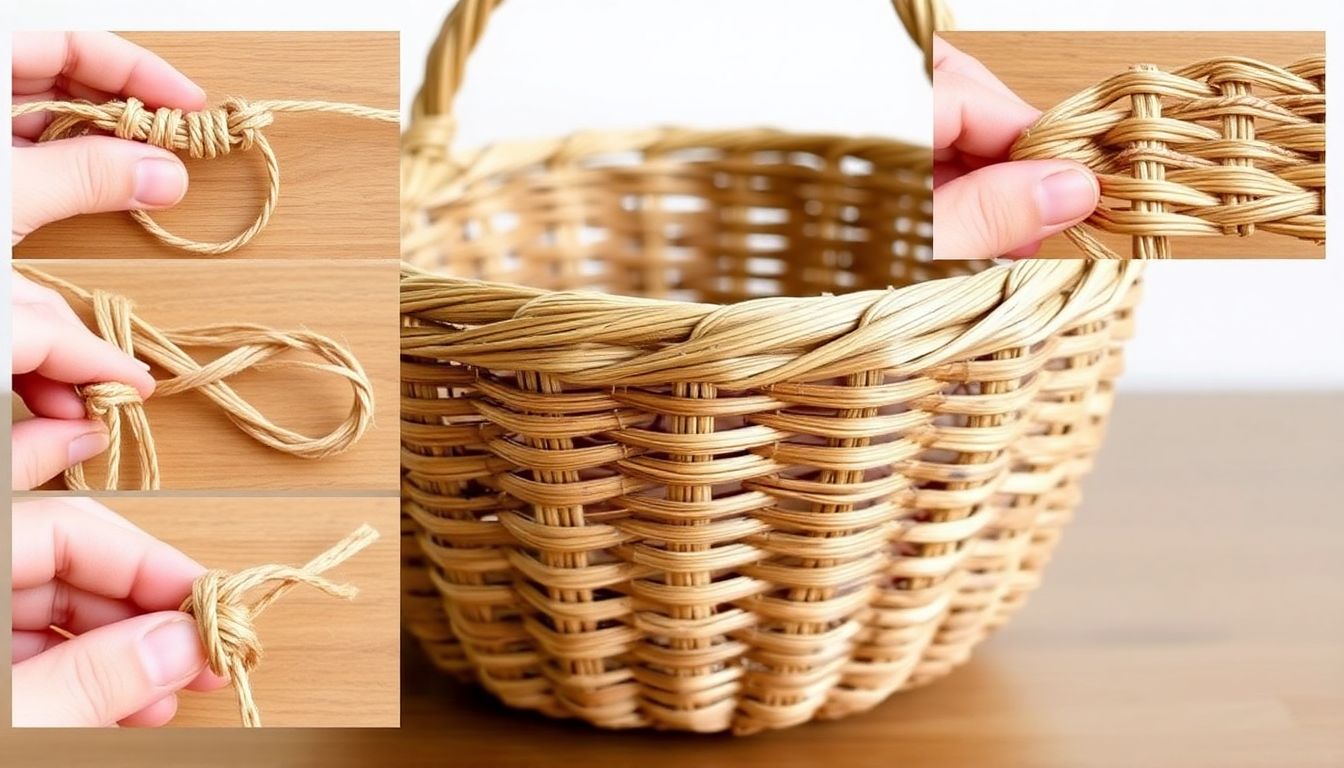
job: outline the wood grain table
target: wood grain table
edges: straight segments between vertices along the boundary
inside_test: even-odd
[[[57,745],[70,765],[107,766],[115,758],[208,764],[428,764],[494,768],[573,765],[588,768],[714,768],[990,766],[997,768],[1338,768],[1344,761],[1344,516],[1339,514],[1344,398],[1344,394],[1121,395],[1097,470],[1085,485],[1086,498],[1029,606],[975,653],[969,665],[925,688],[897,695],[868,714],[742,739],[635,732],[612,733],[504,709],[479,691],[441,678],[411,644],[404,650],[402,728],[398,731],[275,731],[250,734],[5,734],[9,749],[45,750]]]
[[[1144,62],[1168,71],[1209,58],[1234,55],[1252,57],[1281,67],[1325,50],[1325,32],[995,32],[961,31],[939,33],[949,44],[978,59],[1006,85],[1026,101],[1044,111],[1079,92]],[[1235,258],[1325,258],[1325,248],[1312,242],[1261,231],[1249,237],[1173,237],[1173,255],[1178,258],[1230,259]],[[1070,259],[1082,255],[1062,234],[1046,239],[1039,256]],[[1103,233],[1099,238],[1120,256],[1131,253],[1130,237]]]
[[[265,132],[279,161],[281,185],[278,205],[266,229],[228,258],[397,258],[399,238],[399,130],[397,125],[337,115],[309,113],[279,113]],[[137,32],[123,35],[168,60],[205,89],[212,107],[227,98],[336,101],[397,110],[399,101],[399,35],[394,32]],[[168,231],[199,241],[221,241],[250,226],[264,201],[267,179],[261,155],[255,151],[235,151],[219,159],[185,159],[190,177],[190,191],[174,209],[153,214]],[[15,258],[141,258],[190,256],[187,252],[160,243],[123,212],[76,217],[44,227],[15,247]]]
[[[374,388],[375,417],[365,436],[342,453],[319,459],[304,459],[267,448],[240,431],[213,402],[194,390],[147,401],[145,408],[157,445],[164,489],[331,490],[396,490],[399,476],[397,262],[388,260],[308,262],[302,261],[206,260],[52,261],[30,264],[90,291],[100,289],[131,297],[139,316],[161,330],[221,323],[253,323],[281,330],[305,329],[325,335],[346,346],[361,363]],[[353,396],[349,384],[337,376],[288,367],[245,371],[228,379],[238,393],[276,423],[309,435],[325,434],[347,417]],[[123,451],[123,475],[129,483],[139,480],[133,451]],[[100,459],[87,464],[95,488],[104,476]],[[191,349],[188,353],[214,358],[224,351]],[[286,354],[283,359],[312,360],[311,356]],[[91,313],[81,307],[87,323]]]

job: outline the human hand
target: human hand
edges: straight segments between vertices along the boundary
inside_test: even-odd
[[[12,486],[16,491],[33,488],[80,462],[102,453],[108,446],[107,428],[99,421],[86,419],[84,404],[74,389],[75,384],[118,381],[134,387],[147,399],[156,386],[147,366],[91,332],[58,293],[12,272],[12,327],[14,335],[12,353],[13,389],[36,418],[14,422],[12,430]]]
[[[209,670],[194,619],[177,609],[204,568],[173,547],[156,539],[93,500],[81,498],[52,498],[14,504],[12,511],[12,717],[14,726],[161,726],[176,714],[178,689],[209,691],[228,684]],[[69,639],[51,629],[53,625],[76,636]]]
[[[157,147],[107,136],[87,136],[35,144],[51,117],[46,112],[13,119],[12,179],[12,245],[47,223],[78,214],[119,210],[164,208],[176,204],[186,192],[188,181],[184,164],[171,152]],[[13,103],[79,98],[99,103],[118,96],[135,96],[151,107],[164,106],[186,110],[201,110],[207,101],[203,90],[159,57],[109,32],[24,32],[13,35],[12,77]]]
[[[1012,144],[1041,114],[1019,98],[975,59],[935,37],[934,44],[934,258],[947,259],[1025,258],[1036,254],[1041,240],[1081,221],[1091,214],[1099,202],[1099,185],[1094,174],[1083,165],[1065,160],[1006,161]]]

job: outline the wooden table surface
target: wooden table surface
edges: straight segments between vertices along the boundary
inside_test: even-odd
[[[397,125],[330,114],[278,113],[265,134],[277,155],[282,183],[278,205],[267,227],[248,244],[226,258],[395,258],[399,248],[399,129]],[[211,107],[227,98],[336,101],[397,110],[399,95],[399,35],[394,32],[138,32],[123,35],[163,57],[205,88]],[[252,224],[264,200],[267,178],[260,154],[255,150],[213,159],[185,159],[190,177],[190,191],[175,209],[153,214],[168,231],[199,241],[228,239]],[[125,212],[81,216],[44,227],[15,248],[15,258],[139,258],[191,256],[187,252],[159,243]]]
[[[479,692],[439,677],[412,645],[404,652],[402,730],[191,734],[6,734],[10,746],[34,752],[59,744],[69,764],[107,766],[111,758],[226,764],[297,764],[323,766],[393,762],[498,768],[517,766],[776,768],[783,766],[987,766],[1011,768],[1172,767],[1336,768],[1344,763],[1344,561],[1338,556],[1344,532],[1339,500],[1344,394],[1258,395],[1122,395],[1096,472],[1086,483],[1086,499],[1029,606],[975,653],[970,664],[926,688],[898,695],[868,714],[742,739],[634,732],[611,733],[504,709]]]
[[[195,391],[147,400],[146,411],[156,441],[164,489],[331,490],[382,490],[395,493],[399,478],[397,262],[388,260],[308,262],[218,260],[45,261],[31,265],[89,290],[102,289],[123,294],[135,301],[138,315],[161,330],[233,322],[254,323],[281,330],[305,329],[323,334],[348,347],[364,368],[374,387],[375,417],[365,436],[344,452],[321,459],[304,459],[267,448],[241,432],[214,403]],[[349,384],[333,375],[291,368],[276,368],[263,371],[247,370],[230,379],[238,393],[278,424],[311,435],[325,434],[347,416],[353,396]],[[123,451],[123,476],[133,483],[139,478],[132,451]],[[87,464],[95,487],[104,475],[100,459]],[[217,357],[221,350],[191,350],[200,359]],[[310,356],[285,354],[285,359],[310,360]],[[86,323],[91,314],[81,306]]]
[[[1232,55],[1252,57],[1281,67],[1325,50],[1325,32],[993,32],[961,31],[939,33],[949,44],[978,59],[1006,85],[1026,101],[1044,111],[1079,92],[1144,62],[1169,71],[1208,58]],[[1172,238],[1173,255],[1178,258],[1325,258],[1325,249],[1313,242],[1259,231],[1251,237],[1194,237]],[[1044,257],[1077,258],[1081,252],[1061,234],[1046,240],[1039,254]],[[1104,234],[1100,239],[1121,256],[1131,254],[1130,237]]]

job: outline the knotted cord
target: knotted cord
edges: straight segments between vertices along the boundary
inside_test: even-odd
[[[15,270],[34,281],[63,292],[91,306],[99,334],[128,354],[158,365],[173,376],[157,381],[156,394],[160,398],[196,389],[216,404],[241,431],[269,448],[303,458],[321,458],[342,452],[359,440],[372,422],[374,409],[372,384],[355,355],[329,337],[307,331],[280,331],[253,324],[223,324],[162,332],[136,315],[130,299],[113,293],[87,290],[26,265],[16,265]],[[245,369],[300,368],[338,376],[348,382],[354,395],[347,417],[328,433],[312,437],[277,424],[239,395],[225,380]],[[139,392],[124,383],[102,382],[79,386],[89,418],[104,421],[109,431],[106,490],[119,487],[119,466],[125,438],[124,422],[138,448],[141,490],[157,490],[160,486],[157,451]],[[64,473],[67,487],[76,490],[89,490],[81,463]],[[185,348],[227,348],[225,353],[202,365]],[[274,358],[289,351],[310,353],[324,362]]]
[[[267,607],[297,585],[305,584],[332,596],[350,599],[356,596],[358,590],[352,585],[335,583],[320,576],[375,542],[380,534],[366,523],[336,544],[301,567],[281,565],[260,565],[232,573],[220,570],[210,570],[196,579],[190,596],[184,600],[180,609],[194,617],[205,649],[209,668],[218,675],[227,677],[236,691],[243,727],[261,727],[260,715],[251,690],[249,674],[261,659],[262,650],[253,622]],[[273,586],[249,604],[245,601],[248,592],[274,581]]]
[[[85,101],[42,101],[13,105],[12,117],[49,111],[54,117],[39,138],[40,142],[66,138],[93,130],[104,131],[123,139],[139,141],[173,151],[186,152],[192,157],[210,159],[226,155],[235,148],[245,151],[257,148],[265,163],[268,179],[267,197],[257,217],[249,227],[234,237],[221,242],[200,242],[168,232],[145,211],[131,211],[131,215],[149,232],[167,245],[203,255],[218,255],[230,252],[244,245],[266,226],[277,204],[280,188],[280,172],[277,158],[263,130],[272,124],[276,112],[320,112],[390,123],[399,122],[399,112],[339,102],[280,100],[248,101],[232,96],[217,107],[191,112],[163,107],[151,110],[135,97],[98,104]]]

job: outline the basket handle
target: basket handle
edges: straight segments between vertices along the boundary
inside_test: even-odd
[[[428,58],[424,82],[414,103],[414,119],[432,116],[445,116],[451,113],[454,100],[462,84],[469,56],[482,37],[489,20],[504,0],[459,0],[445,22]],[[891,0],[899,17],[913,40],[922,47],[925,57],[926,72],[932,73],[932,39],[934,32],[952,27],[952,17],[943,0]]]

